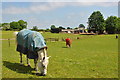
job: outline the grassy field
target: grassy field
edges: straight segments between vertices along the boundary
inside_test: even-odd
[[[24,66],[20,66],[19,61],[19,54],[16,50],[15,40],[10,40],[10,46],[9,48],[8,40],[2,40],[2,77],[5,78],[118,78],[118,41],[119,40],[115,39],[115,35],[97,35],[91,36],[83,35],[65,34],[58,34],[46,33],[42,33],[45,38],[64,38],[69,37],[73,39],[72,42],[72,47],[70,48],[66,48],[65,43],[64,41],[60,41],[54,42],[47,41],[48,51],[48,55],[51,56],[49,65],[48,66],[48,72],[47,76],[43,77],[41,76],[37,76],[34,74],[35,72],[33,69],[34,66],[33,61],[34,60],[30,60],[31,64],[31,67],[27,67],[26,62],[25,56],[23,56],[24,58]],[[15,37],[12,31],[3,31],[2,34],[2,39],[15,38]],[[80,39],[76,39],[76,37],[80,37]]]

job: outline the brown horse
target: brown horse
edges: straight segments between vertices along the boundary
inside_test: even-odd
[[[66,38],[66,45],[67,47],[71,47],[72,41],[70,38]]]

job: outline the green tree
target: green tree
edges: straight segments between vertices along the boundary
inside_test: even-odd
[[[80,23],[79,28],[85,28],[85,27],[82,23],[81,25]]]
[[[66,29],[64,27],[60,26],[59,25],[59,29]]]
[[[37,31],[38,31],[38,27],[37,26],[33,26],[32,30]]]
[[[50,32],[50,29],[48,28],[44,31],[46,32]]]
[[[67,29],[71,29],[73,28],[67,27]]]
[[[10,23],[10,28],[13,30],[21,30],[22,28],[18,22],[14,22],[14,21]]]
[[[115,16],[111,16],[107,18],[105,22],[106,22],[106,26],[104,27],[106,27],[106,31],[110,34],[114,34],[115,33],[117,29],[118,29],[120,28],[116,26],[120,26],[118,24],[118,18]]]
[[[53,28],[55,29],[51,29],[51,33],[57,33],[61,32],[61,29],[59,28]]]
[[[119,33],[120,35],[120,18],[118,17],[117,21],[116,32],[117,33]]]
[[[56,28],[55,25],[51,25],[51,29],[55,29]]]
[[[9,30],[10,28],[10,24],[8,23],[2,23],[1,28],[2,26],[2,30]]]
[[[97,33],[103,33],[103,32],[105,28],[105,22],[103,16],[100,11],[95,11],[97,12],[93,12],[88,19],[88,23],[89,29],[93,29],[91,28],[96,29],[94,30],[99,32]]]
[[[78,27],[73,28],[76,29],[78,29]]]
[[[26,28],[27,26],[27,22],[23,21],[24,20],[19,20],[18,22],[22,29]]]
[[[58,33],[62,30],[60,28],[56,28],[55,25],[51,25],[51,33]]]

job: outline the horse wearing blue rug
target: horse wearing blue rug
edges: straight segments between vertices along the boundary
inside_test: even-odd
[[[16,49],[19,53],[20,51],[20,62],[22,65],[22,53],[25,54],[27,58],[27,62],[28,66],[30,66],[29,59],[34,59],[35,68],[37,76],[38,75],[43,75],[43,76],[47,74],[47,66],[49,61],[49,57],[47,57],[47,47],[43,37],[39,32],[33,31],[26,29],[24,29],[19,32],[18,33],[16,38],[17,42],[17,49]],[[39,69],[41,72],[40,74],[38,71]]]

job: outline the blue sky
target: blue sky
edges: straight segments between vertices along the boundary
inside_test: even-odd
[[[110,16],[118,16],[118,3],[116,2],[2,2],[2,22],[9,22],[21,20],[21,19],[28,22],[28,28],[32,28],[34,26],[38,26],[38,28],[43,29],[50,28],[50,26],[54,24],[54,25],[58,27],[61,26],[65,27],[70,27],[74,28],[79,26],[79,24],[84,24],[87,28],[87,24],[88,18],[94,11],[100,11],[103,15],[105,19]]]

